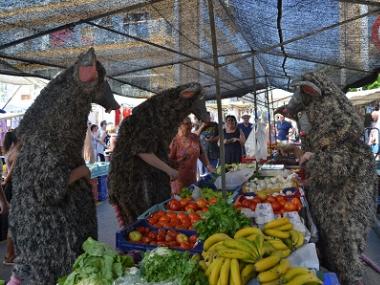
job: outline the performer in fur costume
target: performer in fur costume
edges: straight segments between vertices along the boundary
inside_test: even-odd
[[[109,177],[110,199],[117,209],[120,224],[126,224],[134,222],[138,216],[153,205],[170,198],[170,178],[174,179],[177,175],[177,171],[168,165],[168,153],[169,145],[176,133],[180,122],[192,112],[200,119],[205,121],[209,119],[199,84],[191,83],[164,91],[148,100],[133,110],[133,114],[124,120],[120,126],[116,145],[112,157]]]
[[[18,133],[22,146],[16,162],[12,182],[14,194],[11,204],[10,225],[16,248],[16,262],[13,275],[9,284],[46,284],[56,284],[58,278],[69,273],[75,259],[81,252],[81,245],[89,236],[97,238],[96,210],[89,182],[84,178],[89,178],[89,172],[83,159],[82,152],[87,126],[87,119],[93,102],[101,105],[108,110],[120,108],[117,103],[105,78],[105,71],[101,64],[97,62],[94,50],[90,49],[87,53],[81,55],[76,63],[54,79],[48,84],[25,114],[18,129]]]
[[[300,162],[306,162],[305,169],[308,176],[309,185],[307,195],[311,210],[320,232],[321,249],[323,256],[324,265],[330,270],[338,273],[343,285],[354,284],[360,284],[362,277],[363,266],[359,258],[367,243],[367,236],[375,215],[376,179],[374,160],[369,148],[360,140],[363,127],[362,122],[347,98],[336,85],[331,82],[322,74],[306,74],[301,82],[297,83],[297,89],[285,110],[291,117],[301,111],[304,116],[298,119],[301,129],[305,133],[312,152],[306,152]]]

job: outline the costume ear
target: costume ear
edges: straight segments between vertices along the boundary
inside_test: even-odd
[[[181,97],[187,99],[189,99],[196,95],[200,93],[201,89],[201,85],[197,83],[190,83],[187,87],[187,88],[181,91],[180,94]]]
[[[78,61],[78,76],[79,81],[85,83],[89,83],[94,82],[98,80],[98,74],[96,66],[96,57],[95,52],[93,48],[91,48],[85,53],[80,55]]]
[[[295,86],[299,86],[301,89],[303,93],[313,96],[321,96],[322,94],[321,89],[318,87],[313,83],[309,81],[300,81],[295,84]]]

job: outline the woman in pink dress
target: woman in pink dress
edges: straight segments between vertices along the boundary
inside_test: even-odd
[[[208,159],[201,146],[199,138],[196,134],[191,133],[192,125],[190,118],[186,117],[182,122],[176,135],[170,145],[170,149],[169,158],[174,165],[174,166],[178,171],[178,177],[171,182],[172,193],[175,194],[179,193],[183,187],[186,187],[196,182],[196,173],[197,159],[199,158],[204,165],[205,165],[210,173],[215,171],[214,167],[210,164]]]

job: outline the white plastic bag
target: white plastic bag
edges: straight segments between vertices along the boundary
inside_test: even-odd
[[[259,120],[257,125],[257,129],[252,131],[248,137],[245,143],[245,148],[247,156],[251,157],[255,157],[257,161],[261,160],[262,159],[267,159],[267,134],[265,130],[265,123],[263,120]]]
[[[226,189],[229,190],[233,190],[239,187],[249,179],[254,173],[254,169],[250,168],[244,168],[239,170],[226,173],[225,177],[226,183]],[[217,188],[217,189],[221,189],[222,184],[221,181],[221,176],[216,179],[215,183],[214,183]]]
[[[308,243],[301,247],[295,251],[287,258],[293,267],[306,267],[311,269],[315,269],[317,272],[319,269],[319,261],[316,250],[316,247],[314,243]]]

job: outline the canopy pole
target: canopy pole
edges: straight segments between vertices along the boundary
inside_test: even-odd
[[[258,121],[257,106],[258,108],[257,102],[256,77],[254,53],[251,59],[252,63],[253,81],[253,85],[254,103],[255,119],[254,131],[256,132],[258,128],[257,123],[258,125]],[[258,163],[257,156],[255,153],[255,173],[258,174]],[[255,134],[255,150],[257,150],[257,137]]]
[[[225,155],[224,140],[223,121],[222,106],[221,102],[220,81],[218,55],[217,45],[215,24],[214,15],[214,9],[213,5],[212,0],[208,0],[208,9],[210,25],[212,43],[214,67],[215,79],[216,97],[218,113],[218,123],[219,121],[218,128],[219,132],[220,152],[221,177],[222,183],[222,190],[224,199],[228,198],[226,194],[225,179]]]
[[[274,133],[274,137],[275,141],[274,143],[277,147],[277,131],[275,117],[273,114],[273,121]],[[270,94],[272,105],[272,110],[274,110],[273,91],[272,93],[272,90],[274,89],[270,90]],[[271,135],[272,129],[271,131],[272,126],[270,126],[270,137]]]
[[[265,97],[267,104],[268,115],[269,133],[269,141],[270,149],[272,144],[271,127],[271,119],[270,108],[269,93],[269,89],[267,76],[265,76],[266,86],[267,86],[265,90]]]

